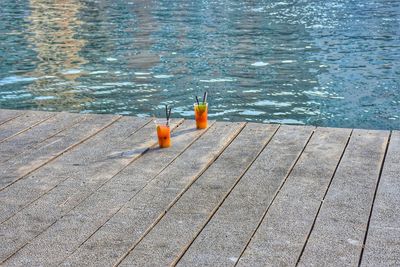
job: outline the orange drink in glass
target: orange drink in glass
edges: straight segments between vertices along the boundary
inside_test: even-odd
[[[197,129],[203,129],[207,128],[207,124],[208,108],[208,103],[196,103],[194,104],[194,108],[196,124]]]
[[[156,125],[159,147],[162,148],[166,148],[171,146],[171,133],[169,125],[166,120],[162,121],[155,121]]]

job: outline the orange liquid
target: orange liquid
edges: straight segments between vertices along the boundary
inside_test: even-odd
[[[195,113],[196,127],[199,129],[203,129],[207,128],[208,123],[207,119],[208,111],[208,106],[206,105],[202,105],[198,106],[196,105],[194,109],[195,109]]]
[[[157,133],[159,145],[160,148],[166,148],[171,146],[171,141],[170,130],[169,126],[165,125],[158,125],[157,128]]]

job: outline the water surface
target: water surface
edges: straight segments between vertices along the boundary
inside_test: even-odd
[[[191,117],[195,93],[201,95],[204,90],[209,92],[210,116],[217,119],[236,121],[240,120],[330,126],[384,129],[400,129],[400,0],[265,1],[189,0],[140,0],[2,0],[0,6],[0,108],[33,109],[90,113],[112,113],[142,116],[163,115],[163,104],[172,104],[175,117]]]

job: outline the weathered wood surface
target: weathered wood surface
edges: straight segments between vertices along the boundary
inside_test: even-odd
[[[6,110],[2,109],[1,111],[0,109],[0,125],[5,123],[15,118],[24,114],[26,112],[22,110]]]
[[[1,143],[0,148],[0,153],[2,156],[0,160],[2,162],[6,161],[17,155],[27,151],[39,145],[44,142],[48,139],[60,133],[64,130],[71,127],[76,124],[86,117],[78,114],[72,114],[63,112],[56,115],[50,118],[39,125],[14,137],[14,138],[8,140]]]
[[[121,266],[130,266],[134,265],[141,266],[164,266],[171,262],[177,257],[184,246],[190,243],[197,233],[212,215],[214,209],[218,208],[219,204],[230,191],[230,190],[243,175],[265,145],[277,130],[277,126],[270,125],[267,129],[264,125],[256,124],[248,124],[217,160],[188,190],[153,229],[131,252],[126,259],[123,260]]]
[[[14,214],[7,214],[7,219],[0,225],[0,235],[4,236],[6,240],[12,239],[14,244],[0,249],[0,259],[7,258],[21,248],[73,208],[99,188],[100,186],[118,173],[130,163],[136,159],[151,146],[156,143],[150,134],[154,132],[154,125],[149,124],[149,120],[127,117],[123,117],[106,129],[58,159],[32,173],[9,188],[29,186],[31,194],[17,195],[5,205],[14,207]],[[24,223],[32,216],[37,219],[31,220],[29,224]]]
[[[378,187],[374,203],[364,250],[361,260],[361,266],[400,266],[400,131],[394,131],[391,136],[388,149]]]
[[[268,206],[302,151],[313,131],[313,127],[304,127],[282,126],[271,141],[236,186],[204,229],[186,252],[183,250],[181,254],[185,253],[179,262],[179,266],[194,265],[202,266],[205,265],[213,266],[224,265],[231,265],[235,263],[239,257],[242,250],[251,236],[259,221],[265,208]],[[175,261],[179,261],[178,257]]]
[[[305,246],[304,252],[300,259],[300,266],[354,266],[358,264],[362,248],[375,190],[387,144],[388,136],[388,132],[380,132],[360,130],[354,130],[350,141],[336,172],[322,205],[311,234]]]
[[[0,143],[4,142],[26,131],[27,131],[52,117],[57,115],[56,113],[40,112],[27,112],[15,117],[15,119],[9,120],[4,120],[7,122],[0,125]],[[4,117],[9,118],[9,115]]]
[[[112,218],[105,224],[77,251],[76,255],[72,255],[71,259],[67,261],[67,265],[73,266],[83,261],[87,264],[100,265],[110,265],[118,263],[135,245],[160,218],[179,198],[190,186],[210,165],[223,151],[226,147],[235,137],[243,127],[244,123],[226,123],[218,122],[210,127],[204,135],[195,142],[183,153],[144,188],[138,193]],[[93,252],[93,246],[97,248]]]
[[[294,265],[296,262],[296,254],[299,254],[301,250],[301,242],[304,242],[315,215],[321,199],[328,186],[334,172],[337,163],[346,144],[350,131],[346,129],[333,129],[319,128],[314,133],[298,161],[289,175],[285,183],[276,197],[265,213],[261,223],[247,247],[242,255],[239,259],[239,266],[253,266],[259,262],[266,266]]]
[[[46,164],[67,152],[109,126],[117,120],[121,118],[117,116],[82,116],[84,120],[70,128],[63,131],[51,137],[40,143],[40,145],[31,150],[25,151],[17,156],[4,162],[0,162],[0,191],[26,176],[40,167]],[[24,186],[23,189],[32,190]],[[15,195],[13,191],[8,195]]]
[[[111,181],[106,183],[93,194],[47,229],[18,254],[30,253],[27,251],[35,251],[35,261],[25,262],[19,263],[39,265],[44,262],[49,265],[53,265],[58,263],[69,255],[69,253],[75,250],[88,238],[120,209],[124,204],[130,200],[134,192],[139,192],[166,167],[188,146],[202,134],[202,131],[187,131],[193,127],[187,127],[193,123],[189,121],[178,129],[176,140],[177,143],[172,150],[153,150],[146,153],[114,177]],[[133,174],[136,180],[131,180]],[[57,236],[57,239],[52,237]]]
[[[154,124],[149,119],[108,115],[86,115],[62,113],[0,110],[0,265],[9,266],[164,266],[169,265],[192,266],[295,266],[399,266],[400,262],[400,157],[400,132],[376,131],[244,123],[212,122],[207,130],[195,130],[193,121],[173,120],[173,147],[158,150]]]

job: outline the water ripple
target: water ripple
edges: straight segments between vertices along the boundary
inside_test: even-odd
[[[173,106],[173,116],[192,118],[194,95],[201,96],[205,90],[209,92],[210,117],[221,120],[269,122],[383,129],[400,129],[400,26],[400,4],[399,0],[373,1],[316,0],[298,1],[230,1],[208,0],[169,1],[163,0],[133,1],[85,1],[75,0],[53,1],[28,1],[1,1],[0,48],[0,108],[26,108],[89,113],[110,113],[143,116],[163,116],[165,103]]]

